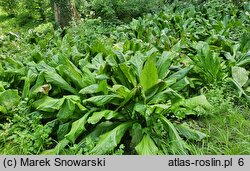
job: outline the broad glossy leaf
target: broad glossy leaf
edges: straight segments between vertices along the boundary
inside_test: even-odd
[[[104,111],[94,112],[91,117],[88,118],[88,123],[95,124],[99,122],[102,118],[106,118],[104,119],[109,120],[113,118],[122,118],[122,115],[114,111],[110,110],[102,110]]]
[[[238,60],[236,65],[239,66],[247,66],[245,65],[250,64],[250,50],[245,54],[243,54],[245,55]]]
[[[63,104],[65,99],[64,98],[56,99],[52,98],[48,96],[46,96],[34,102],[32,105],[34,107],[38,110],[49,112],[55,112],[55,111],[60,109]]]
[[[65,134],[65,138],[69,140],[71,143],[75,143],[75,141],[78,137],[81,134],[86,130],[85,125],[87,122],[88,116],[89,116],[91,112],[87,112],[89,113],[84,114],[84,116],[76,121],[72,123],[72,126],[70,131],[66,136]]]
[[[135,103],[134,107],[134,111],[138,112],[139,113],[143,116],[147,115],[145,114],[147,109],[147,106],[144,104],[138,102],[136,103]]]
[[[122,85],[130,89],[134,88],[133,87],[133,86],[126,77],[120,68],[120,67],[116,68],[113,68],[114,72],[114,73],[111,78],[111,80],[112,80],[114,84]]]
[[[108,121],[104,122],[103,122],[97,125],[91,133],[90,133],[79,142],[79,146],[84,146],[87,140],[90,139],[93,141],[98,141],[98,140],[100,136],[101,135],[107,132],[112,130],[113,129],[117,126],[119,125],[119,123],[115,123]]]
[[[122,107],[128,103],[130,100],[131,102],[131,99],[135,96],[138,89],[137,88],[136,86],[135,88],[128,93],[123,102],[119,105],[118,109]]]
[[[172,89],[170,88],[169,88],[165,90],[161,92],[160,92],[151,98],[151,100],[147,103],[150,104],[154,104],[163,103],[167,101],[168,100],[170,100],[174,102],[174,103],[179,101],[184,99],[183,98],[179,93],[178,93]]]
[[[75,95],[66,95],[62,97],[69,100],[73,100],[71,101],[75,103],[77,102],[81,102],[81,98],[79,96]]]
[[[134,86],[138,85],[137,84],[136,77],[134,71],[132,67],[127,65],[128,64],[123,63],[121,64],[119,64],[119,66],[121,70],[129,82]]]
[[[154,95],[159,93],[163,91],[168,88],[175,83],[176,83],[176,79],[174,78],[170,78],[172,79],[164,80],[159,80],[159,82],[155,85],[148,89],[145,93],[147,100],[147,101],[151,101],[149,100],[154,97]]]
[[[60,59],[61,66],[59,66],[59,71],[65,74],[65,76],[71,80],[74,84],[81,88],[83,88],[89,85],[89,80],[91,80],[93,76],[91,76],[87,74],[84,73],[84,71],[82,72],[66,57],[63,55],[61,55],[59,59]]]
[[[141,141],[135,148],[136,152],[140,155],[156,155],[159,150],[152,138],[147,134],[145,135],[144,135],[142,140]]]
[[[20,101],[20,96],[19,98],[18,91],[16,90],[4,90],[6,91],[0,92],[0,105],[5,107],[5,108],[7,111],[12,109],[12,108],[17,106],[18,105]]]
[[[246,52],[250,50],[250,33],[248,32],[247,32],[243,33],[243,34],[240,41],[240,45],[241,47],[240,48],[242,52]]]
[[[157,62],[158,73],[159,79],[163,79],[168,75],[169,71],[170,70],[168,70],[171,64],[173,59],[175,58],[176,54],[171,52],[166,52],[164,51],[162,55],[159,58]]]
[[[58,74],[56,72],[52,72],[46,71],[44,74],[44,76],[47,82],[52,84],[53,85],[57,86],[62,89],[66,90],[74,94],[78,94],[78,92],[70,85]]]
[[[177,81],[178,81],[186,76],[189,71],[194,67],[192,66],[188,66],[190,67],[187,67],[178,71],[174,73],[168,77],[166,78],[169,79],[175,78],[176,80]]]
[[[70,100],[66,99],[63,104],[60,108],[59,113],[58,111],[57,117],[60,121],[64,122],[69,120],[73,114],[75,110],[75,103]]]
[[[98,93],[99,92],[98,88],[98,84],[93,84],[91,85],[90,85],[82,89],[81,89],[79,93],[82,94],[89,94]]]
[[[189,79],[188,81],[187,77],[184,77],[184,78],[180,80],[171,86],[172,89],[176,91],[180,91],[186,87],[186,86],[190,84]]]
[[[150,110],[154,112],[155,113],[159,114],[163,113],[168,110],[171,106],[171,104],[169,101],[168,103],[162,104],[158,104],[150,105],[148,106]]]
[[[111,91],[117,94],[121,97],[126,98],[131,91],[132,90],[130,90],[126,87],[122,85],[115,84],[112,88],[110,88]]]
[[[83,104],[90,103],[92,103],[96,105],[97,106],[102,106],[112,101],[113,100],[117,99],[120,97],[116,95],[98,95],[100,96],[96,96],[83,100]]]
[[[87,85],[91,85],[96,83],[95,77],[96,75],[89,70],[89,69],[85,67],[86,68],[82,68],[83,78],[85,84]]]
[[[70,130],[71,126],[71,122],[66,122],[68,123],[60,124],[58,129],[57,132],[57,138],[59,141],[64,139],[66,137],[64,137]]]
[[[61,65],[56,68],[60,71],[58,72],[63,74],[61,75],[65,78],[66,78],[72,82],[77,86],[80,88],[82,88],[88,85],[86,84],[85,84],[83,79],[82,77],[82,73],[80,74],[73,68],[75,67],[70,67],[71,65],[69,66],[65,65]]]
[[[137,53],[133,56],[132,56],[130,61],[134,66],[136,73],[136,74],[138,77],[139,78],[141,77],[142,69],[143,69],[143,65],[146,59],[146,57],[140,52],[135,52]]]
[[[248,78],[249,74],[249,70],[248,72],[245,68],[239,67],[232,67],[232,77],[242,88],[245,83],[246,85],[247,80],[248,82],[249,76]]]
[[[148,90],[150,88],[158,83],[158,74],[156,66],[155,58],[154,56],[150,56],[147,60],[144,66],[140,76],[140,82],[143,88],[144,92]]]
[[[98,91],[101,92],[106,95],[108,94],[108,87],[107,80],[101,80],[99,83],[98,87]]]
[[[207,109],[210,109],[212,106],[208,101],[206,97],[203,95],[199,95],[201,96],[197,96],[189,99],[184,100],[182,104],[181,105],[192,109],[193,108],[198,107],[196,106],[201,106]]]
[[[51,72],[56,72],[56,70],[52,67],[47,64],[43,61],[41,61],[37,66],[36,64],[36,68],[37,68],[39,72],[46,72],[44,71]]]
[[[243,89],[234,79],[229,78],[229,82],[230,80],[233,84],[234,82],[234,84],[238,89],[240,93],[240,96],[243,94],[247,99],[250,103],[250,97]]]
[[[181,135],[188,139],[199,141],[204,138],[208,136],[207,135],[199,131],[191,129],[187,124],[180,124],[182,125],[178,124],[178,126],[176,123],[175,127],[180,134]]]
[[[130,134],[132,138],[130,146],[131,145],[132,147],[136,147],[141,141],[143,137],[143,133],[142,126],[138,123],[134,123],[131,129],[130,130]]]
[[[103,59],[103,55],[102,53],[98,53],[92,60],[90,65],[88,66],[89,68],[97,70],[98,72],[102,72],[103,68],[105,67],[106,63]]]
[[[166,118],[163,115],[157,114],[158,118],[161,120],[164,125],[165,128],[168,133],[170,142],[169,143],[170,148],[170,152],[174,154],[188,154],[187,151],[188,147],[179,135],[176,129],[172,123]]]
[[[127,130],[129,128],[132,126],[133,122],[126,122],[119,125],[112,130],[100,136],[100,138],[97,144],[90,152],[90,154],[98,155],[107,154],[113,150],[120,142],[122,138]]]

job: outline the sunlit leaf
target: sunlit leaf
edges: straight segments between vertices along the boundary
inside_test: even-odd
[[[20,96],[19,98],[18,91],[16,90],[6,90],[2,92],[0,92],[0,105],[5,107],[5,108],[7,111],[10,110],[18,105],[20,101]]]
[[[136,151],[139,155],[156,155],[159,150],[152,138],[147,134],[145,135],[144,135],[140,143],[135,147]]]
[[[248,72],[245,68],[239,67],[232,67],[232,76],[233,78],[241,87],[248,81],[249,77],[248,78],[249,74],[249,70]]]
[[[83,114],[85,115],[76,121],[72,123],[72,127],[70,131],[66,136],[65,134],[65,138],[67,138],[71,143],[75,143],[75,141],[81,133],[82,133],[86,130],[85,125],[87,122],[88,116],[89,116],[91,112],[87,112],[89,113]]]
[[[144,92],[148,90],[150,88],[158,83],[158,74],[156,66],[155,58],[154,56],[150,56],[146,62],[141,73],[140,82],[143,88]]]
[[[34,102],[32,105],[34,107],[38,110],[49,112],[55,112],[55,111],[60,109],[63,104],[65,99],[63,98],[58,99],[52,98],[48,96],[46,96]]]
[[[102,110],[104,111],[94,112],[91,117],[88,118],[88,123],[95,124],[99,122],[102,118],[106,118],[104,119],[109,120],[113,118],[122,118],[122,115],[114,111],[110,110]]]
[[[132,126],[133,122],[126,122],[121,124],[112,130],[100,136],[100,138],[97,144],[90,152],[90,154],[95,154],[99,155],[104,154],[108,154],[112,150],[119,144],[121,140],[128,128]]]

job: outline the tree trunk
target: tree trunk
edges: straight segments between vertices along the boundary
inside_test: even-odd
[[[73,0],[51,0],[53,1],[52,3],[54,11],[55,19],[56,23],[62,28],[63,28],[69,25],[71,21],[76,21],[80,19],[80,17],[75,5],[75,1]]]

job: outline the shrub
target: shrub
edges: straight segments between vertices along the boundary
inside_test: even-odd
[[[0,0],[0,6],[8,15],[13,16],[16,14],[17,7],[18,3],[18,0],[6,0],[8,1],[4,0]]]
[[[153,12],[160,8],[163,4],[163,0],[156,0],[152,1],[148,0],[125,0],[127,1],[121,0],[93,0],[91,3],[92,9],[95,11],[96,15],[101,17],[105,19],[115,19],[115,18],[123,20],[129,19],[143,15],[144,13]]]

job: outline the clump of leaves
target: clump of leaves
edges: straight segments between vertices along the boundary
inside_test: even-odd
[[[33,88],[31,89],[31,93],[36,92],[37,88],[49,83],[54,87],[60,88],[59,92],[65,91],[75,95],[66,95],[61,98],[53,98],[46,95],[32,104],[37,111],[50,112],[50,116],[60,122],[57,133],[61,140],[55,148],[44,153],[48,154],[56,154],[62,152],[67,145],[74,144],[78,144],[80,148],[84,149],[89,140],[94,143],[92,149],[89,149],[88,154],[109,154],[114,152],[115,148],[122,144],[131,147],[130,153],[145,154],[187,154],[189,149],[178,133],[180,132],[185,138],[193,138],[198,140],[206,135],[183,126],[177,130],[175,127],[174,119],[182,119],[189,115],[194,115],[200,110],[209,109],[211,106],[204,95],[186,99],[179,92],[189,85],[187,75],[192,68],[192,66],[185,67],[176,72],[169,69],[174,59],[178,56],[173,52],[158,53],[154,48],[144,53],[138,52],[133,55],[126,55],[122,50],[118,50],[106,57],[100,52],[94,58],[90,59],[88,57],[84,58],[79,61],[79,68],[72,63],[65,55],[61,55],[54,61],[57,65],[56,70],[43,62],[36,66],[40,73],[41,81],[37,81]],[[51,115],[58,111],[56,118]],[[190,134],[196,136],[189,137]]]
[[[145,13],[152,12],[153,12],[159,9],[163,5],[163,1],[161,0],[150,1],[144,0],[129,0],[125,1],[117,0],[95,0],[91,2],[91,7],[95,12],[97,16],[101,16],[105,19],[117,19],[115,18],[122,19],[129,19],[140,16]]]

